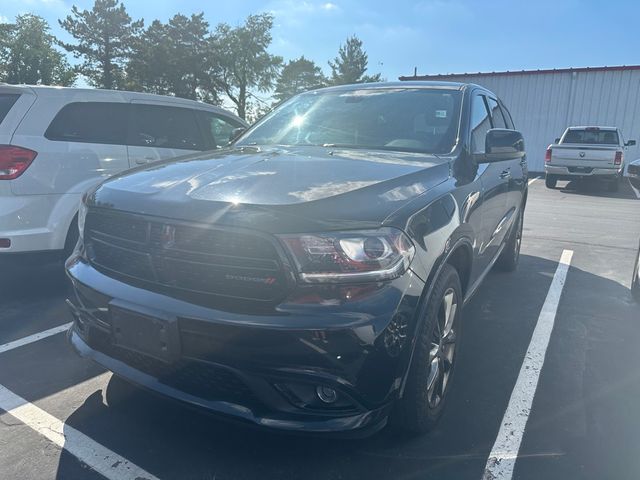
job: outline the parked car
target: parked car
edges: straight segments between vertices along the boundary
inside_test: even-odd
[[[615,127],[589,126],[568,127],[563,135],[547,148],[545,159],[546,186],[554,189],[558,180],[571,180],[589,177],[597,178],[608,182],[609,191],[617,191],[624,169],[624,153],[627,147],[636,144],[635,140],[625,141],[621,131]]]
[[[185,99],[120,91],[34,86],[13,86],[2,84],[0,88],[0,260],[7,259],[11,253],[71,251],[77,238],[76,216],[82,193],[108,177],[132,167],[197,151],[214,149],[227,144],[232,130],[248,124],[236,116],[217,107]]]
[[[86,195],[79,219],[81,240],[66,265],[76,293],[70,303],[75,320],[69,338],[76,351],[133,383],[197,406],[267,427],[298,432],[338,432],[363,435],[383,428],[389,417],[402,428],[422,432],[431,428],[442,414],[451,383],[463,321],[462,310],[493,266],[511,272],[518,264],[528,180],[523,137],[514,127],[509,112],[493,93],[478,86],[457,83],[403,82],[334,87],[302,94],[286,102],[246,132],[228,149],[156,164],[111,178]]]

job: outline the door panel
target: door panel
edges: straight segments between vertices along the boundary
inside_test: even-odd
[[[507,187],[508,193],[506,201],[507,210],[506,214],[510,217],[521,203],[524,189],[524,182],[527,180],[528,174],[526,163],[526,158],[519,158],[515,155],[514,158],[503,161],[499,163],[503,168],[501,172],[508,183]],[[489,107],[492,119],[493,128],[504,128],[513,130],[513,126],[510,119],[510,115],[505,112],[496,99],[487,97]]]
[[[510,168],[507,161],[480,165],[483,170],[479,177],[482,193],[482,204],[481,208],[482,222],[482,228],[479,238],[479,261],[482,266],[481,274],[497,253],[504,235],[503,228],[505,214],[508,210],[507,203]],[[472,154],[485,154],[485,142],[487,132],[493,127],[485,95],[475,93],[472,98],[471,111],[471,137],[470,142]]]

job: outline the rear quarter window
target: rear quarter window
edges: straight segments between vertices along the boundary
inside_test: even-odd
[[[124,103],[100,102],[79,102],[65,105],[57,114],[45,132],[45,138],[56,141],[125,145],[128,119],[128,104]]]
[[[0,94],[0,125],[3,121],[20,96],[20,94]]]

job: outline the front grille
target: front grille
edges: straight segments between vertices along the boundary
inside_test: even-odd
[[[211,401],[224,401],[243,405],[253,409],[259,407],[260,403],[254,394],[240,378],[231,370],[211,363],[197,360],[183,359],[174,364],[167,364],[143,354],[112,345],[107,334],[101,334],[94,329],[90,343],[91,347],[136,369],[157,379],[160,383],[197,397]]]
[[[282,299],[287,287],[287,280],[280,256],[275,246],[269,239],[257,234],[227,230],[208,226],[193,226],[162,219],[151,219],[131,214],[93,209],[88,212],[85,224],[85,241],[87,256],[92,265],[110,275],[116,276],[126,282],[179,297],[193,293],[196,299],[204,296],[255,301],[267,303]]]

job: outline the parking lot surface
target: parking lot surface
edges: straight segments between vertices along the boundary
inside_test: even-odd
[[[629,285],[640,234],[640,199],[626,183],[619,193],[608,193],[596,185],[560,185],[556,190],[545,189],[542,179],[531,183],[520,264],[515,274],[491,273],[464,312],[464,329],[457,369],[445,415],[435,431],[420,437],[400,436],[387,430],[365,440],[300,437],[272,433],[224,422],[144,392],[131,389],[100,368],[73,354],[60,327],[71,320],[64,302],[69,289],[58,265],[2,270],[0,278],[0,477],[15,479],[161,478],[166,479],[381,479],[469,479],[494,478],[496,470],[487,467],[490,455],[507,445],[509,451],[497,451],[503,466],[517,456],[513,471],[498,473],[505,478],[531,479],[604,478],[628,479],[640,477],[640,348],[640,308],[630,297]],[[509,410],[518,407],[514,384],[524,382],[519,394],[531,391],[532,406],[517,411],[518,422],[510,423]],[[538,376],[526,372],[536,353],[544,363]],[[539,335],[544,321],[551,321],[550,336],[541,344]],[[558,278],[560,259],[570,257],[566,278]],[[517,423],[526,424],[519,444]],[[495,442],[505,433],[505,443]]]

